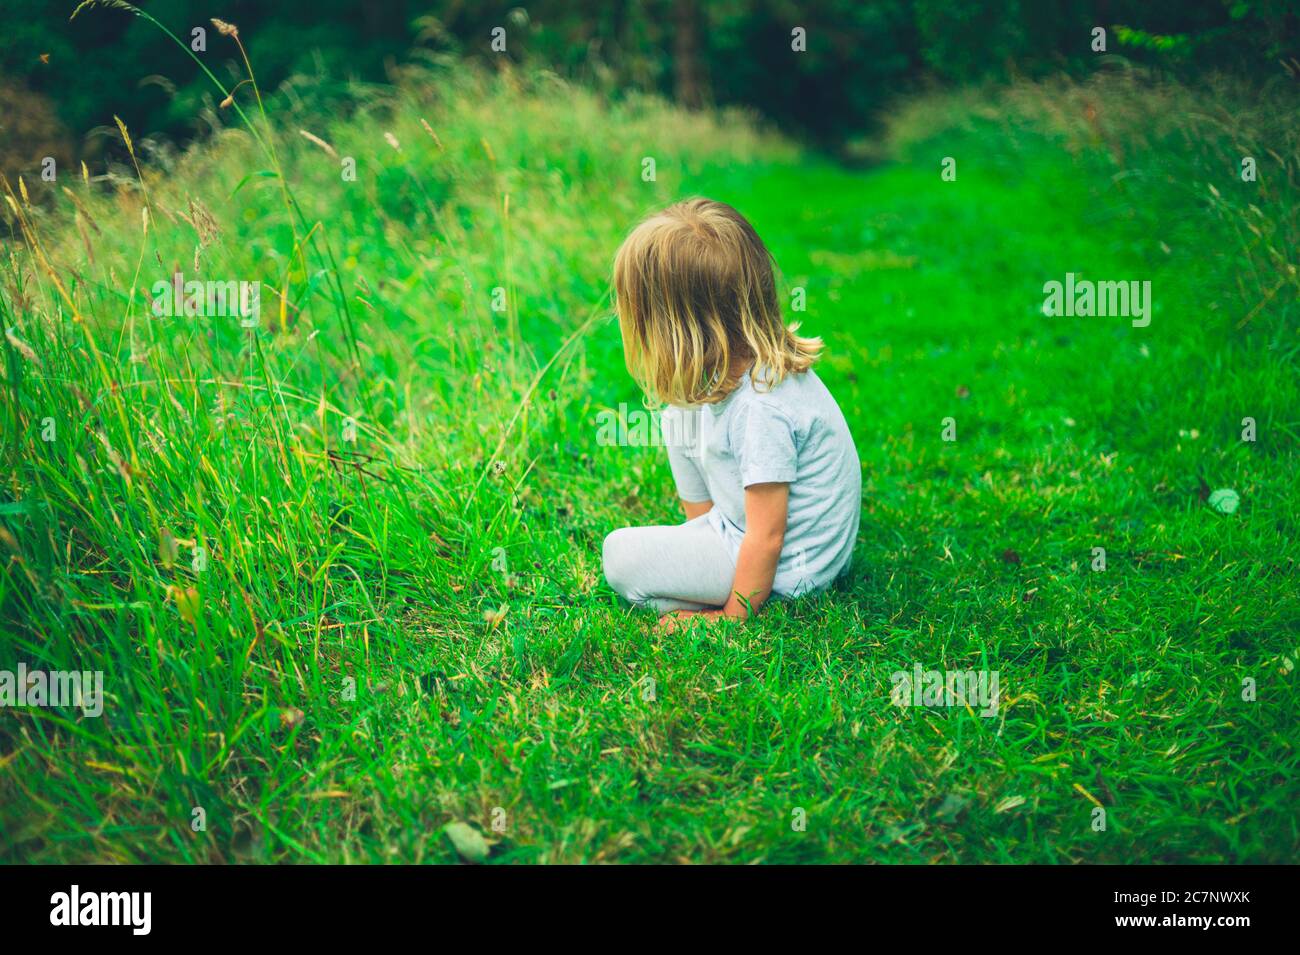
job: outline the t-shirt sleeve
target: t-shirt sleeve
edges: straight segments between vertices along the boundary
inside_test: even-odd
[[[759,483],[792,483],[796,477],[798,454],[794,424],[783,410],[769,402],[759,401],[753,403],[736,422],[733,444],[744,488]]]
[[[663,430],[664,442],[667,447],[670,466],[679,497],[686,502],[699,503],[711,501],[711,494],[690,440],[690,429],[685,419],[685,412],[671,407],[664,411],[661,425]]]

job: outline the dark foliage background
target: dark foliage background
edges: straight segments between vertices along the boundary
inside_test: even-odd
[[[264,89],[297,75],[307,77],[297,95],[327,97],[341,82],[384,79],[386,67],[412,57],[501,57],[489,47],[493,27],[507,29],[508,58],[539,63],[613,91],[634,89],[664,93],[687,105],[738,104],[755,108],[786,131],[832,149],[868,129],[886,100],[923,84],[1082,70],[1098,56],[1091,48],[1091,30],[1107,28],[1107,52],[1179,72],[1227,71],[1277,75],[1298,56],[1300,0],[816,0],[614,0],[541,0],[518,7],[461,0],[276,0],[144,0],[143,8],[186,39],[195,26],[207,29],[205,60],[218,75],[236,75],[235,48],[209,25],[213,16],[238,24]],[[97,136],[85,136],[117,115],[141,135],[160,133],[180,142],[203,132],[216,102],[194,63],[157,30],[124,9],[88,9],[70,22],[73,0],[35,0],[8,14],[0,52],[0,90],[7,107],[2,123],[11,152],[33,152],[22,142],[59,140],[59,151],[97,155]],[[790,62],[791,30],[807,30],[807,53]]]

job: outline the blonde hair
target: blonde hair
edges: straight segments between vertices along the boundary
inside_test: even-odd
[[[772,257],[751,224],[731,206],[714,200],[695,198],[677,203],[647,218],[632,230],[615,255],[613,281],[627,369],[653,402],[686,405],[715,403],[729,395],[741,377],[732,373],[733,360],[752,361],[770,390],[788,375],[808,371],[822,349],[821,339],[797,337],[798,324],[784,325],[778,303]]]

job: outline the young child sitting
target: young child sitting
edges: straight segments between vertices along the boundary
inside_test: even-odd
[[[614,262],[614,291],[628,370],[654,404],[667,404],[660,425],[686,521],[680,525],[628,527],[609,533],[603,544],[603,570],[609,585],[630,602],[655,609],[668,630],[684,615],[746,620],[771,596],[790,597],[826,588],[850,563],[860,517],[861,469],[855,446],[840,408],[811,368],[823,347],[820,339],[798,337],[798,325],[782,323],[771,256],[752,226],[732,206],[706,199],[693,199],[673,205],[640,223],[621,245]]]

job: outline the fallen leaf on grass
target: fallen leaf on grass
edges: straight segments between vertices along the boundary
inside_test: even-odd
[[[965,809],[969,802],[968,798],[952,793],[947,794],[936,812],[936,819],[943,821],[955,821]]]
[[[476,864],[486,861],[489,853],[489,847],[487,842],[479,831],[467,823],[457,821],[446,824],[443,830],[449,838],[457,852],[465,861]]]
[[[1212,509],[1222,514],[1233,514],[1237,509],[1240,502],[1239,494],[1233,489],[1220,488],[1213,491],[1208,495],[1207,502]]]

